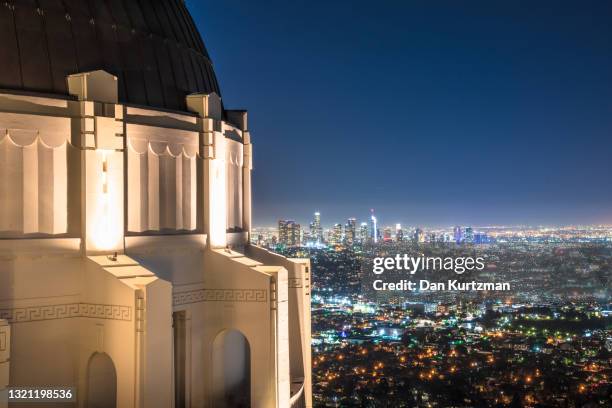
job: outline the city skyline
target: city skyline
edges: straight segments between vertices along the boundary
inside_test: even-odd
[[[379,212],[376,213],[378,228],[392,227],[400,225],[406,228],[449,229],[458,226],[480,228],[550,228],[577,227],[611,227],[612,223],[602,222],[593,222],[573,223],[569,222],[553,224],[554,223],[526,223],[522,224],[516,223],[493,223],[485,224],[463,223],[451,223],[430,224],[415,222],[401,222],[395,219],[383,215],[383,222],[379,222]],[[291,222],[301,225],[305,230],[311,224],[314,218],[318,217],[318,225],[324,230],[330,230],[339,222],[343,223],[349,220],[356,220],[357,224],[367,224],[369,229],[370,218],[372,214],[370,209],[366,215],[361,214],[357,215],[353,214],[332,218],[317,210],[310,213],[310,219],[308,215],[297,217],[280,217],[268,223],[254,223],[254,228],[277,228],[280,221]]]
[[[220,74],[224,103],[240,102],[252,108],[249,125],[258,147],[253,154],[260,159],[253,171],[254,221],[258,224],[272,224],[279,218],[307,219],[315,206],[332,220],[360,214],[373,207],[396,222],[440,225],[467,224],[560,224],[612,222],[612,190],[607,188],[612,162],[606,157],[612,149],[612,53],[610,48],[612,4],[608,2],[515,2],[502,4],[476,1],[469,4],[383,3],[374,9],[365,2],[334,2],[321,7],[273,1],[261,4],[240,1],[225,5],[211,2],[189,4],[205,37],[215,46],[208,49]],[[246,63],[236,63],[236,55],[241,55]]]
[[[433,244],[480,245],[514,242],[549,244],[566,242],[583,243],[589,242],[602,244],[612,242],[612,226],[608,225],[518,226],[496,226],[460,225],[437,227],[431,227],[419,225],[403,225],[399,223],[392,225],[378,224],[376,213],[371,209],[369,222],[358,222],[356,218],[350,217],[343,223],[336,222],[328,228],[322,222],[321,212],[314,212],[312,222],[303,225],[293,219],[279,219],[277,226],[254,226],[250,235],[251,243],[281,251],[288,248],[320,249],[325,248],[339,249],[356,247],[361,248],[366,245],[397,243]]]

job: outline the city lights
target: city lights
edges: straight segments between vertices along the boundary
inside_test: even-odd
[[[605,370],[611,370],[612,343],[609,294],[601,284],[602,272],[611,268],[609,253],[612,240],[612,226],[542,227],[466,227],[430,228],[395,225],[391,228],[383,227],[380,236],[389,238],[374,242],[371,224],[361,223],[366,232],[353,235],[354,218],[349,218],[342,231],[338,222],[331,229],[324,228],[325,215],[317,212],[310,231],[300,231],[301,244],[295,245],[279,239],[275,229],[257,229],[257,243],[290,256],[310,256],[313,267],[312,313],[314,354],[314,398],[321,403],[348,405],[358,395],[367,395],[374,400],[379,386],[393,391],[385,397],[407,400],[429,398],[442,406],[465,405],[472,395],[478,395],[478,404],[508,404],[518,400],[526,406],[541,404],[555,406],[557,400],[598,399],[611,384]],[[493,278],[512,282],[512,292],[434,292],[414,291],[407,294],[369,290],[372,276],[400,275],[400,271],[386,271],[380,275],[372,274],[372,258],[379,257],[395,259],[398,254],[425,256],[468,255],[483,258],[484,270],[465,272],[465,279]],[[448,394],[435,391],[452,388],[465,399],[456,401]],[[354,394],[345,395],[341,384],[349,383]],[[456,378],[471,378],[469,383],[459,386]],[[406,394],[401,384],[410,384],[414,392]],[[340,378],[330,376],[329,372],[344,372]],[[572,384],[576,377],[583,382],[579,385]]]

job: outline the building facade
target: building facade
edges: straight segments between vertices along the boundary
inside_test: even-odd
[[[323,230],[321,224],[321,219],[320,212],[315,212],[313,220],[310,224],[310,236],[311,242],[317,244],[321,244],[323,241]]]
[[[279,244],[283,245],[287,247],[297,247],[301,245],[301,241],[302,233],[301,225],[292,220],[279,220],[278,224],[278,228]]]
[[[2,69],[0,73],[0,320],[0,333],[10,333],[10,347],[0,348],[0,386],[75,386],[79,407],[311,407],[309,260],[285,258],[250,244],[252,147],[247,112],[225,109],[208,54],[183,1],[119,2],[50,0],[43,2],[10,2],[0,5]]]
[[[355,243],[357,238],[356,219],[354,218],[349,218],[345,226],[345,243],[350,246],[354,244]]]

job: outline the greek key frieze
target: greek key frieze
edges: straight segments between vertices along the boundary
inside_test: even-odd
[[[173,296],[173,303],[175,306],[193,303],[206,302],[267,302],[267,295],[266,290],[262,289],[201,289],[197,290],[175,293]]]
[[[70,303],[68,304],[60,304],[8,309],[0,309],[0,318],[8,320],[11,323],[18,323],[79,317],[96,318],[115,320],[132,321],[132,309],[130,306],[101,304],[79,303]]]

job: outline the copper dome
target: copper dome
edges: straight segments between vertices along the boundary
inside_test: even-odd
[[[66,76],[73,73],[102,69],[117,76],[119,80],[119,100],[124,103],[180,110],[185,110],[185,95],[197,92],[220,92],[208,53],[183,0],[14,0],[0,3],[0,89],[6,89],[48,93],[67,94]]]

